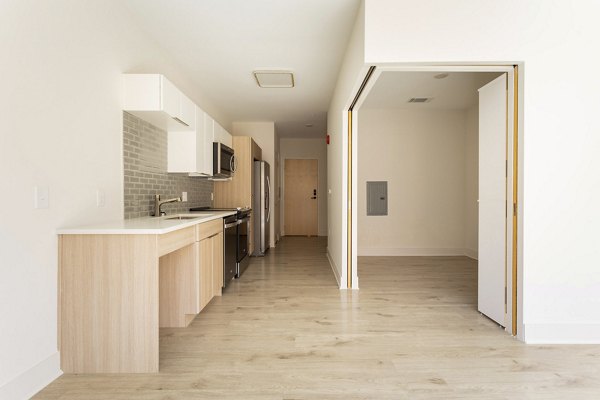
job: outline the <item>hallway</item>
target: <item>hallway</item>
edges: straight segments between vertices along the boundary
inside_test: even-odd
[[[161,329],[160,342],[160,374],[86,375],[64,375],[37,395],[36,399],[374,399],[593,399],[600,393],[600,346],[524,346],[476,311],[476,264],[466,257],[372,257],[359,259],[360,292],[339,291],[326,256],[326,238],[286,237],[263,258],[253,258],[250,266],[240,280],[232,282],[222,298],[215,298],[187,329]]]

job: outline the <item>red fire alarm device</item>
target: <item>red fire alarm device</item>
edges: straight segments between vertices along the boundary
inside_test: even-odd
[[[328,133],[326,136],[326,144],[329,145],[330,143],[330,136]]]

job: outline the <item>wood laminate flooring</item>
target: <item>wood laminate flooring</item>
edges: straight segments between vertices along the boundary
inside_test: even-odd
[[[160,374],[63,375],[37,395],[37,399],[412,399],[600,399],[600,346],[528,346],[516,340],[476,310],[476,262],[465,257],[369,257],[359,259],[360,291],[339,291],[326,257],[325,238],[285,238],[263,258],[254,258],[242,278],[231,283],[221,298],[215,298],[188,328],[160,329]]]

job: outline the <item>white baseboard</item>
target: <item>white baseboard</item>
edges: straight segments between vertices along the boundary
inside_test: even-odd
[[[339,274],[338,270],[329,252],[329,249],[327,249],[327,257],[329,261],[330,265],[336,280],[339,288],[342,288],[341,283],[341,278]]]
[[[528,344],[600,344],[600,324],[573,324],[569,323],[559,324],[524,324],[524,341]]]
[[[358,248],[358,256],[462,256],[466,255],[466,249],[462,248]]]
[[[0,400],[8,400],[29,399],[42,389],[61,375],[60,364],[60,352],[55,353],[31,368],[0,387]]]
[[[477,260],[478,260],[478,250],[476,250],[465,248],[464,251],[464,255],[472,259]]]

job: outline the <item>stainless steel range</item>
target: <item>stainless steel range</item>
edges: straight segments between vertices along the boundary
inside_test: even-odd
[[[192,211],[237,211],[234,215],[224,218],[224,278],[223,287],[226,287],[229,282],[234,278],[239,278],[246,269],[249,263],[248,248],[248,225],[252,210],[249,208],[222,208],[197,207],[189,209]]]

